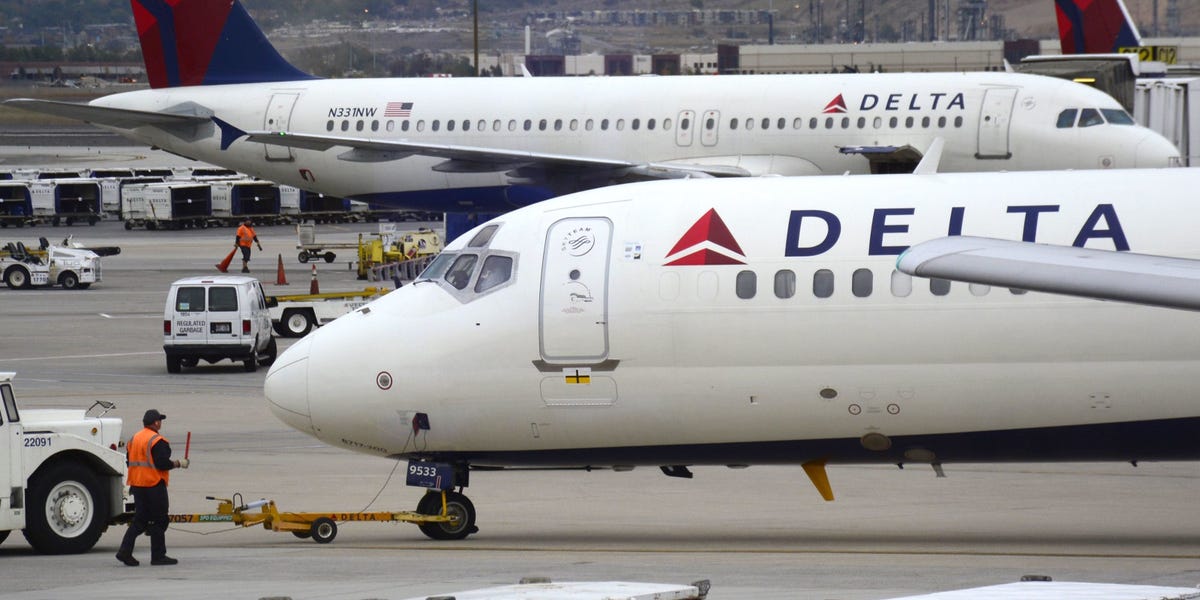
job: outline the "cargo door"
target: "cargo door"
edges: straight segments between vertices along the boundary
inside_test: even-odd
[[[1013,107],[1017,92],[1017,88],[994,88],[986,90],[978,125],[978,150],[976,158],[985,159],[1004,159],[1011,158],[1009,142],[1009,132]]]
[[[554,223],[548,228],[541,281],[540,320],[540,349],[542,358],[549,362],[568,363],[601,361],[608,355],[608,334],[607,295],[612,224],[607,218],[567,218]]]
[[[212,345],[231,344],[238,344],[242,337],[242,325],[239,308],[239,296],[237,287],[230,285],[213,285],[208,288],[208,305],[205,317],[208,325],[206,330],[208,343]],[[240,251],[235,257],[234,262],[241,261]]]
[[[694,133],[696,125],[695,120],[696,115],[695,111],[689,110],[683,110],[678,115],[678,120],[676,130],[676,142],[679,147],[688,147],[692,145],[694,140]]]
[[[264,129],[270,132],[289,132],[290,119],[294,106],[300,93],[277,93],[272,95],[264,119]],[[294,159],[291,148],[270,144],[264,144],[266,151],[266,159],[270,161],[290,161]]]
[[[207,291],[204,286],[181,286],[176,288],[172,316],[172,329],[170,337],[175,344],[201,345],[207,343],[208,322],[206,309],[207,303]]]

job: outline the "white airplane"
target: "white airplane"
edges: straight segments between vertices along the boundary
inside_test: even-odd
[[[635,179],[828,174],[911,171],[936,138],[946,140],[940,171],[975,171],[1165,167],[1179,160],[1179,151],[1162,136],[1140,126],[1111,97],[1086,86],[1054,78],[1008,73],[898,73],[894,74],[541,78],[378,79],[320,80],[304,74],[280,57],[237,0],[132,0],[152,89],[111,95],[85,105],[15,98],[7,105],[84,120],[168,151],[303,189],[393,207],[454,212],[499,212],[565,193]]]
[[[871,463],[940,465],[953,462],[1194,460],[1200,458],[1200,405],[1194,401],[1194,374],[1200,366],[1200,323],[1188,312],[914,278],[895,270],[897,256],[914,243],[960,234],[1200,259],[1195,230],[1200,208],[1184,191],[1200,187],[1200,169],[730,179],[641,183],[582,192],[511,212],[457,238],[417,281],[306,336],[279,356],[264,383],[270,409],[282,421],[336,447],[409,462],[410,484],[443,489],[467,485],[469,469],[534,467],[623,469],[655,465],[671,476],[691,477],[690,465],[801,464],[825,499],[833,498],[824,465]],[[454,521],[421,527],[432,538],[460,538],[474,532],[474,508],[459,488],[444,495]],[[417,506],[422,513],[441,511],[441,494],[430,493]],[[399,339],[407,350],[386,350],[387,341]]]

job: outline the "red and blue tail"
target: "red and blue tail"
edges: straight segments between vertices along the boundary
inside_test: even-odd
[[[1116,53],[1120,47],[1137,47],[1142,44],[1137,29],[1122,0],[1055,0],[1056,10],[1061,46],[1063,54],[1083,54]]]
[[[239,0],[130,0],[133,11],[150,84],[153,88],[301,80],[314,78],[291,65],[278,53],[246,11]]]

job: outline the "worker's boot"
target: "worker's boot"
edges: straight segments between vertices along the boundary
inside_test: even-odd
[[[247,261],[243,261],[242,271],[240,272],[245,273],[249,273],[250,271],[248,268],[248,263]]]

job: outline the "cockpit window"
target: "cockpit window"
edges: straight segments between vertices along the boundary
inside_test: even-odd
[[[478,279],[473,290],[477,293],[483,292],[495,287],[507,281],[511,278],[513,264],[513,260],[510,256],[492,255],[485,259]]]
[[[480,230],[468,243],[468,247],[473,248],[478,248],[487,246],[499,226],[497,225],[490,225]]]
[[[1077,113],[1077,109],[1065,109],[1058,115],[1057,124],[1057,128],[1072,128],[1075,122]]]
[[[1095,109],[1085,108],[1080,111],[1078,126],[1081,128],[1094,126],[1104,124],[1104,120],[1099,111]]]
[[[450,285],[457,289],[462,290],[468,285],[475,265],[479,256],[472,254],[464,254],[457,257],[447,272],[444,278]]]
[[[445,273],[458,253],[449,253],[443,252],[436,257],[423,271],[418,278],[418,280],[436,280],[441,278]]]
[[[1100,109],[1104,117],[1110,124],[1121,125],[1134,125],[1135,123],[1134,119],[1125,111],[1121,109]]]

